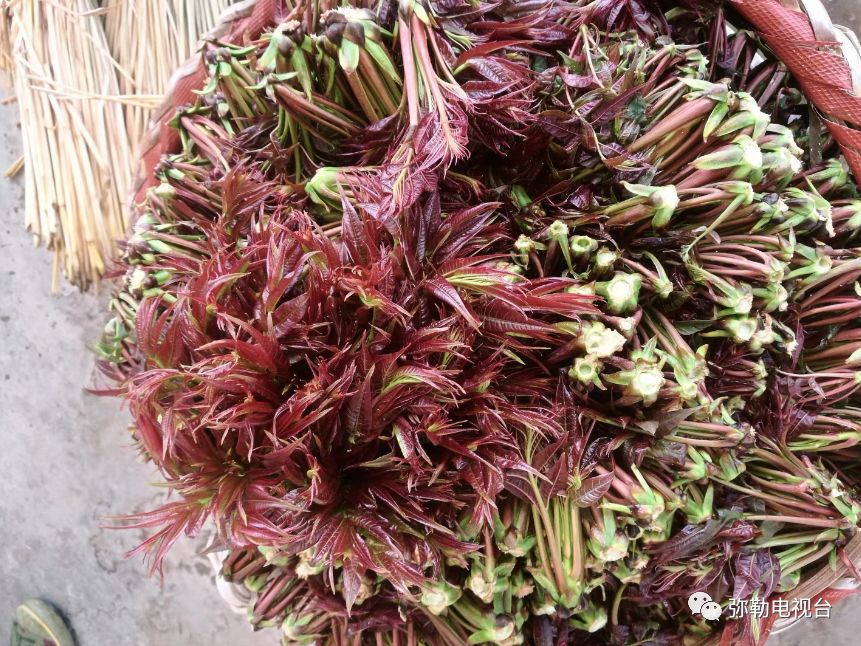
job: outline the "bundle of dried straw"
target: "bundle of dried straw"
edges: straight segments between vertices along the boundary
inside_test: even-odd
[[[127,95],[134,95],[140,99],[136,104],[129,104],[126,111],[127,125],[135,146],[139,142],[147,127],[152,108],[159,103],[173,72],[197,51],[201,34],[208,32],[232,0],[103,0],[105,11],[105,28],[112,54],[118,64],[120,91]]]
[[[150,114],[167,89],[171,72],[196,51],[200,35],[208,31],[231,0],[5,0],[0,2],[0,67],[13,70],[20,109],[24,157],[6,173],[11,175],[25,168],[26,226],[36,242],[56,252],[52,284],[55,291],[59,286],[61,273],[81,289],[97,286],[116,253],[117,242],[125,235],[130,182],[136,167],[136,146],[147,126]]]

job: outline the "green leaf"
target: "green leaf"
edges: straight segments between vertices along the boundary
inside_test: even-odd
[[[719,103],[715,105],[706,122],[703,133],[703,139],[706,140],[714,133],[723,121],[727,114],[729,109],[727,103]]]
[[[555,585],[551,580],[544,572],[544,571],[537,568],[530,568],[529,570],[532,577],[539,587],[540,587],[546,591],[555,599],[558,595]]]
[[[268,70],[273,68],[278,54],[278,38],[283,35],[284,25],[280,25],[271,33],[269,43],[265,51],[258,61],[259,68],[263,70]]]
[[[628,104],[625,110],[626,117],[630,120],[636,123],[641,124],[646,122],[646,115],[648,104],[643,96],[638,93]]]
[[[193,90],[194,94],[201,96],[203,96],[214,93],[218,86],[218,80],[215,76],[211,76],[208,81],[206,86],[201,90]]]
[[[679,333],[685,336],[692,335],[707,329],[712,326],[714,322],[711,320],[691,320],[687,321],[681,321],[674,324]]]
[[[216,73],[216,77],[221,78],[226,78],[232,76],[233,72],[233,69],[230,63],[226,61],[221,61],[217,63]]]
[[[339,63],[345,73],[350,74],[354,73],[358,68],[360,57],[360,51],[359,46],[351,41],[343,39],[339,51]]]
[[[427,12],[422,5],[416,2],[417,3],[412,3],[412,7],[414,14],[418,17],[420,21],[427,25],[431,25],[432,23],[430,16]]]
[[[372,58],[380,69],[393,81],[398,85],[402,85],[402,80],[400,75],[395,67],[386,50],[378,43],[372,40],[367,39],[364,45],[365,50]]]
[[[292,66],[298,76],[298,79],[307,98],[311,101],[313,92],[313,79],[310,70],[307,65],[304,52],[298,49],[293,52],[290,61]]]

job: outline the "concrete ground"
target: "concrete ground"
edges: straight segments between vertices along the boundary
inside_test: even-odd
[[[253,634],[244,617],[228,611],[216,592],[209,564],[196,554],[201,542],[181,541],[166,560],[164,584],[145,575],[140,559],[126,560],[122,555],[141,541],[144,532],[105,530],[106,516],[153,508],[165,493],[147,484],[159,480],[151,467],[140,462],[123,432],[129,421],[114,400],[91,396],[82,389],[93,377],[93,357],[87,347],[97,339],[105,321],[105,295],[81,294],[66,285],[57,297],[50,295],[51,253],[33,247],[23,228],[23,189],[20,181],[0,180],[0,437],[0,644],[5,644],[16,604],[30,596],[41,596],[54,602],[68,614],[81,646],[276,646],[278,632]],[[0,169],[6,169],[21,153],[16,105],[0,107]],[[0,84],[0,98],[9,92]]]
[[[58,297],[50,296],[51,256],[43,250],[33,248],[21,225],[23,193],[20,181],[0,180],[0,414],[0,643],[4,642],[17,602],[29,596],[41,596],[58,604],[69,616],[81,646],[275,646],[277,632],[252,634],[243,617],[230,613],[216,593],[208,563],[196,554],[201,542],[181,541],[166,560],[164,584],[144,576],[140,560],[127,560],[121,555],[140,541],[144,533],[104,529],[106,515],[152,508],[164,495],[145,483],[158,480],[152,469],[139,461],[121,432],[129,420],[114,401],[87,395],[81,388],[92,381],[93,361],[87,346],[95,341],[104,322],[104,295],[83,295],[66,286]],[[771,646],[838,645],[857,643],[861,624],[861,597],[841,602],[829,620],[810,621],[768,641]],[[17,106],[0,106],[0,169],[4,169],[21,154],[17,124]],[[836,20],[861,28],[861,3],[857,0],[828,1]],[[0,86],[0,97],[9,91]]]
[[[861,34],[861,3],[857,0],[823,0],[835,24],[841,24],[854,29],[857,33]]]

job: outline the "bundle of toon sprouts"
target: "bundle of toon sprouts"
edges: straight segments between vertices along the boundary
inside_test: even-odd
[[[718,4],[697,2],[661,9],[649,2],[478,2],[405,0],[374,2],[287,2],[285,20],[255,39],[211,43],[203,54],[209,81],[194,105],[178,106],[174,122],[183,146],[162,159],[125,251],[126,276],[101,343],[102,366],[134,414],[136,440],[176,493],[162,508],[130,517],[131,526],[157,528],[141,548],[156,569],[175,539],[212,522],[229,553],[221,574],[255,593],[248,614],[255,627],[276,626],[287,644],[683,644],[716,634],[751,643],[765,634],[756,617],[711,622],[688,611],[688,595],[707,591],[715,601],[772,599],[820,568],[848,561],[843,549],[859,525],[861,405],[861,202],[832,140],[809,124],[810,111],[793,80],[748,31],[729,26]]]

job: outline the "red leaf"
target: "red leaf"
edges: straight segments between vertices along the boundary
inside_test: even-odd
[[[582,481],[581,485],[574,493],[577,504],[581,507],[589,507],[597,504],[609,490],[615,477],[613,473],[609,472],[588,478]]]
[[[440,277],[436,278],[427,279],[424,284],[425,290],[437,298],[455,309],[466,321],[472,327],[478,329],[480,326],[480,322],[475,315],[462,299],[456,288],[449,283],[445,278]]]

